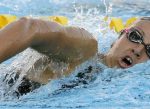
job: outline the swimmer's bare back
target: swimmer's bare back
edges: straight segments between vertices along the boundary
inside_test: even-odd
[[[58,24],[59,23],[54,22],[37,19],[26,18],[22,18],[8,25],[4,28],[0,30],[0,62],[2,62],[8,59],[13,56],[29,47],[30,47],[43,54],[47,56],[51,59],[55,61],[68,63],[69,67],[68,72],[75,68],[78,65],[96,54],[97,50],[97,42],[95,38],[88,32],[82,28],[67,26],[66,27]],[[51,71],[43,71],[43,76],[41,76],[41,80],[35,79],[35,81],[39,81],[41,83],[47,83],[49,78],[53,78],[51,74],[50,75]],[[44,74],[48,74],[45,77]]]

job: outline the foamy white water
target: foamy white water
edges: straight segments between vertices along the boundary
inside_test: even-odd
[[[100,63],[96,59],[90,60],[77,67],[72,73],[73,74],[68,77],[52,81],[46,85],[41,87],[33,92],[29,93],[26,95],[22,96],[18,99],[13,97],[12,93],[15,89],[19,83],[15,84],[12,88],[7,87],[3,81],[5,73],[11,73],[20,70],[24,72],[29,69],[36,59],[42,56],[41,55],[29,49],[13,58],[0,65],[1,70],[0,81],[0,108],[5,109],[16,109],[43,108],[48,108],[55,109],[60,108],[64,109],[73,108],[89,109],[107,108],[111,109],[130,108],[148,109],[150,105],[150,67],[150,62],[141,63],[131,68],[127,69],[122,69],[108,68]],[[33,16],[56,15],[63,15],[69,17],[69,25],[79,26],[83,27],[89,31],[97,38],[99,45],[99,51],[106,53],[110,46],[113,41],[117,38],[117,34],[113,31],[108,28],[108,22],[104,22],[103,18],[107,15],[112,16],[121,17],[124,21],[128,18],[134,16],[146,16],[150,15],[150,6],[148,5],[150,1],[144,0],[132,0],[128,1],[124,0],[92,0],[72,0],[43,0],[41,4],[41,0],[26,0],[22,1],[18,0],[13,1],[11,0],[0,0],[0,13],[8,13],[20,16],[32,15]],[[80,84],[75,87],[70,89],[62,88],[63,84],[74,84],[72,81],[76,80],[76,74],[85,69],[90,65],[94,66],[93,67],[93,75],[91,75],[92,80],[87,80],[90,84]]]

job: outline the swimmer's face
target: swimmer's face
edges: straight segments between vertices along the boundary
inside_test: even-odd
[[[109,67],[113,67],[128,68],[134,66],[136,64],[141,63],[150,59],[150,58],[146,52],[146,49],[144,45],[150,44],[150,21],[146,20],[138,20],[130,27],[126,30],[127,31],[122,32],[121,36],[115,41],[112,47],[107,54],[105,59],[106,63]],[[143,42],[141,43],[137,42],[133,42],[136,41],[133,39],[140,39],[142,36],[143,38]],[[129,38],[129,35],[136,36],[134,37]],[[150,46],[147,46],[147,50],[149,49],[150,52]],[[139,38],[135,35],[139,35],[140,36]],[[136,29],[136,33],[135,31]],[[134,41],[131,41],[132,40]]]

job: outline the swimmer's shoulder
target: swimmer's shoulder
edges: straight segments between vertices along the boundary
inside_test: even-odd
[[[64,26],[63,29],[63,33],[68,36],[79,38],[88,39],[92,39],[96,41],[97,42],[94,36],[92,35],[94,34],[92,34],[87,30],[85,28],[74,26]]]

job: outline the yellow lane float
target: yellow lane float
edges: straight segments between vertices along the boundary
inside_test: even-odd
[[[130,26],[133,22],[137,20],[137,19],[136,17],[132,17],[128,19],[127,19],[126,23],[123,23],[122,19],[121,18],[117,18],[113,17],[110,19],[109,27],[117,32],[119,32],[123,29]],[[64,16],[42,16],[38,18],[51,21],[54,21],[58,23],[63,25],[67,25],[68,23],[68,18]],[[8,24],[16,20],[17,18],[17,16],[5,14],[1,14],[0,17],[0,29],[7,25]],[[108,19],[108,17],[105,17],[104,20],[107,21]]]
[[[8,24],[16,20],[17,20],[17,16],[4,14],[1,14],[0,17],[0,29],[7,25]],[[68,18],[64,16],[46,16],[44,17],[39,17],[39,18],[51,21],[54,21],[58,23],[63,25],[67,25],[68,23]]]
[[[110,29],[114,29],[116,32],[120,32],[124,27],[123,22],[121,18],[112,18],[110,24],[109,23]]]
[[[138,19],[136,17],[132,17],[128,19],[125,24],[123,22],[121,18],[111,18],[111,20],[109,24],[110,29],[113,29],[117,32],[119,32],[123,29],[129,27],[132,23],[136,21]]]
[[[63,25],[67,25],[68,23],[68,18],[63,16],[49,16],[49,19],[53,21],[55,21]]]
[[[17,19],[17,17],[13,15],[9,15],[3,14],[1,15],[0,16],[0,28],[1,28],[10,23]]]
[[[38,18],[45,20],[54,21],[58,23],[63,25],[67,25],[68,23],[68,18],[64,16],[43,16]]]
[[[136,17],[133,17],[129,18],[126,22],[125,27],[129,27],[132,23],[136,21],[138,19]]]

